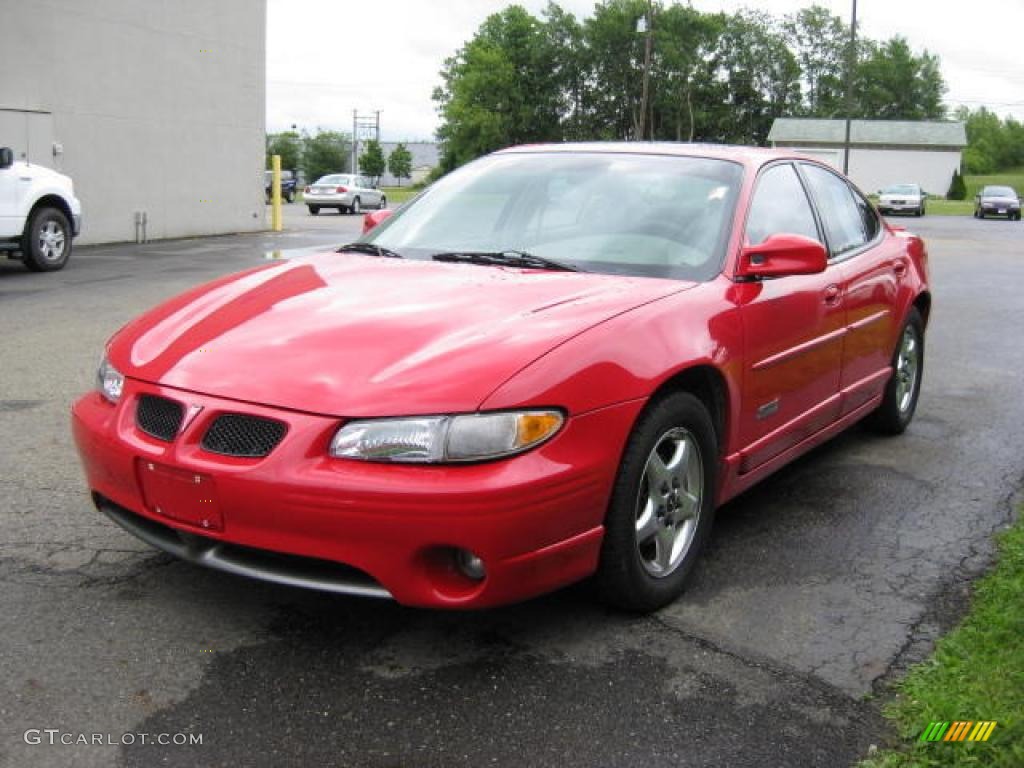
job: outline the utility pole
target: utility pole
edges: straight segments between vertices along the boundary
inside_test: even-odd
[[[857,30],[857,0],[852,0],[852,10],[850,32],[850,41],[847,59],[846,86],[846,112],[843,175],[849,175],[849,168],[851,149],[851,131],[852,115],[854,108],[854,97],[853,92],[854,74],[857,58],[856,48]]]
[[[372,138],[380,142],[380,120],[381,110],[375,110],[372,116],[368,115],[360,116],[358,110],[353,110],[352,146],[351,173],[358,174],[358,159],[359,155],[358,148],[360,140]]]
[[[648,0],[646,17],[638,21],[638,32],[646,32],[644,64],[641,105],[638,126],[638,140],[644,141],[649,97],[649,86],[653,39],[653,0]]]

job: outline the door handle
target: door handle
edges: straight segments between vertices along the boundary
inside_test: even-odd
[[[908,269],[908,264],[904,261],[900,260],[895,262],[893,268],[895,274],[897,278],[902,278],[907,275]]]
[[[835,284],[829,284],[824,291],[824,300],[826,304],[831,306],[838,304],[841,297],[841,290],[839,286]]]

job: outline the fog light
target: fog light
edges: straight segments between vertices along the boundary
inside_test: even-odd
[[[483,563],[481,559],[471,551],[463,549],[458,549],[455,553],[455,558],[456,564],[461,573],[467,577],[475,581],[479,581],[484,579],[486,575],[486,571]]]

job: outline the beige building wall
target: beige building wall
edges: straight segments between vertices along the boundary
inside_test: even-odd
[[[266,0],[0,0],[4,42],[0,49],[0,146],[11,146],[16,154],[71,175],[83,207],[82,243],[134,240],[136,211],[146,211],[150,239],[257,230],[264,228],[263,171],[264,166]]]

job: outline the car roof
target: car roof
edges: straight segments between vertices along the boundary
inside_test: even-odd
[[[771,161],[782,159],[816,160],[791,150],[734,145],[675,142],[621,142],[583,142],[545,143],[521,145],[501,150],[497,154],[543,152],[585,152],[592,153],[665,155],[722,159],[756,167]]]

